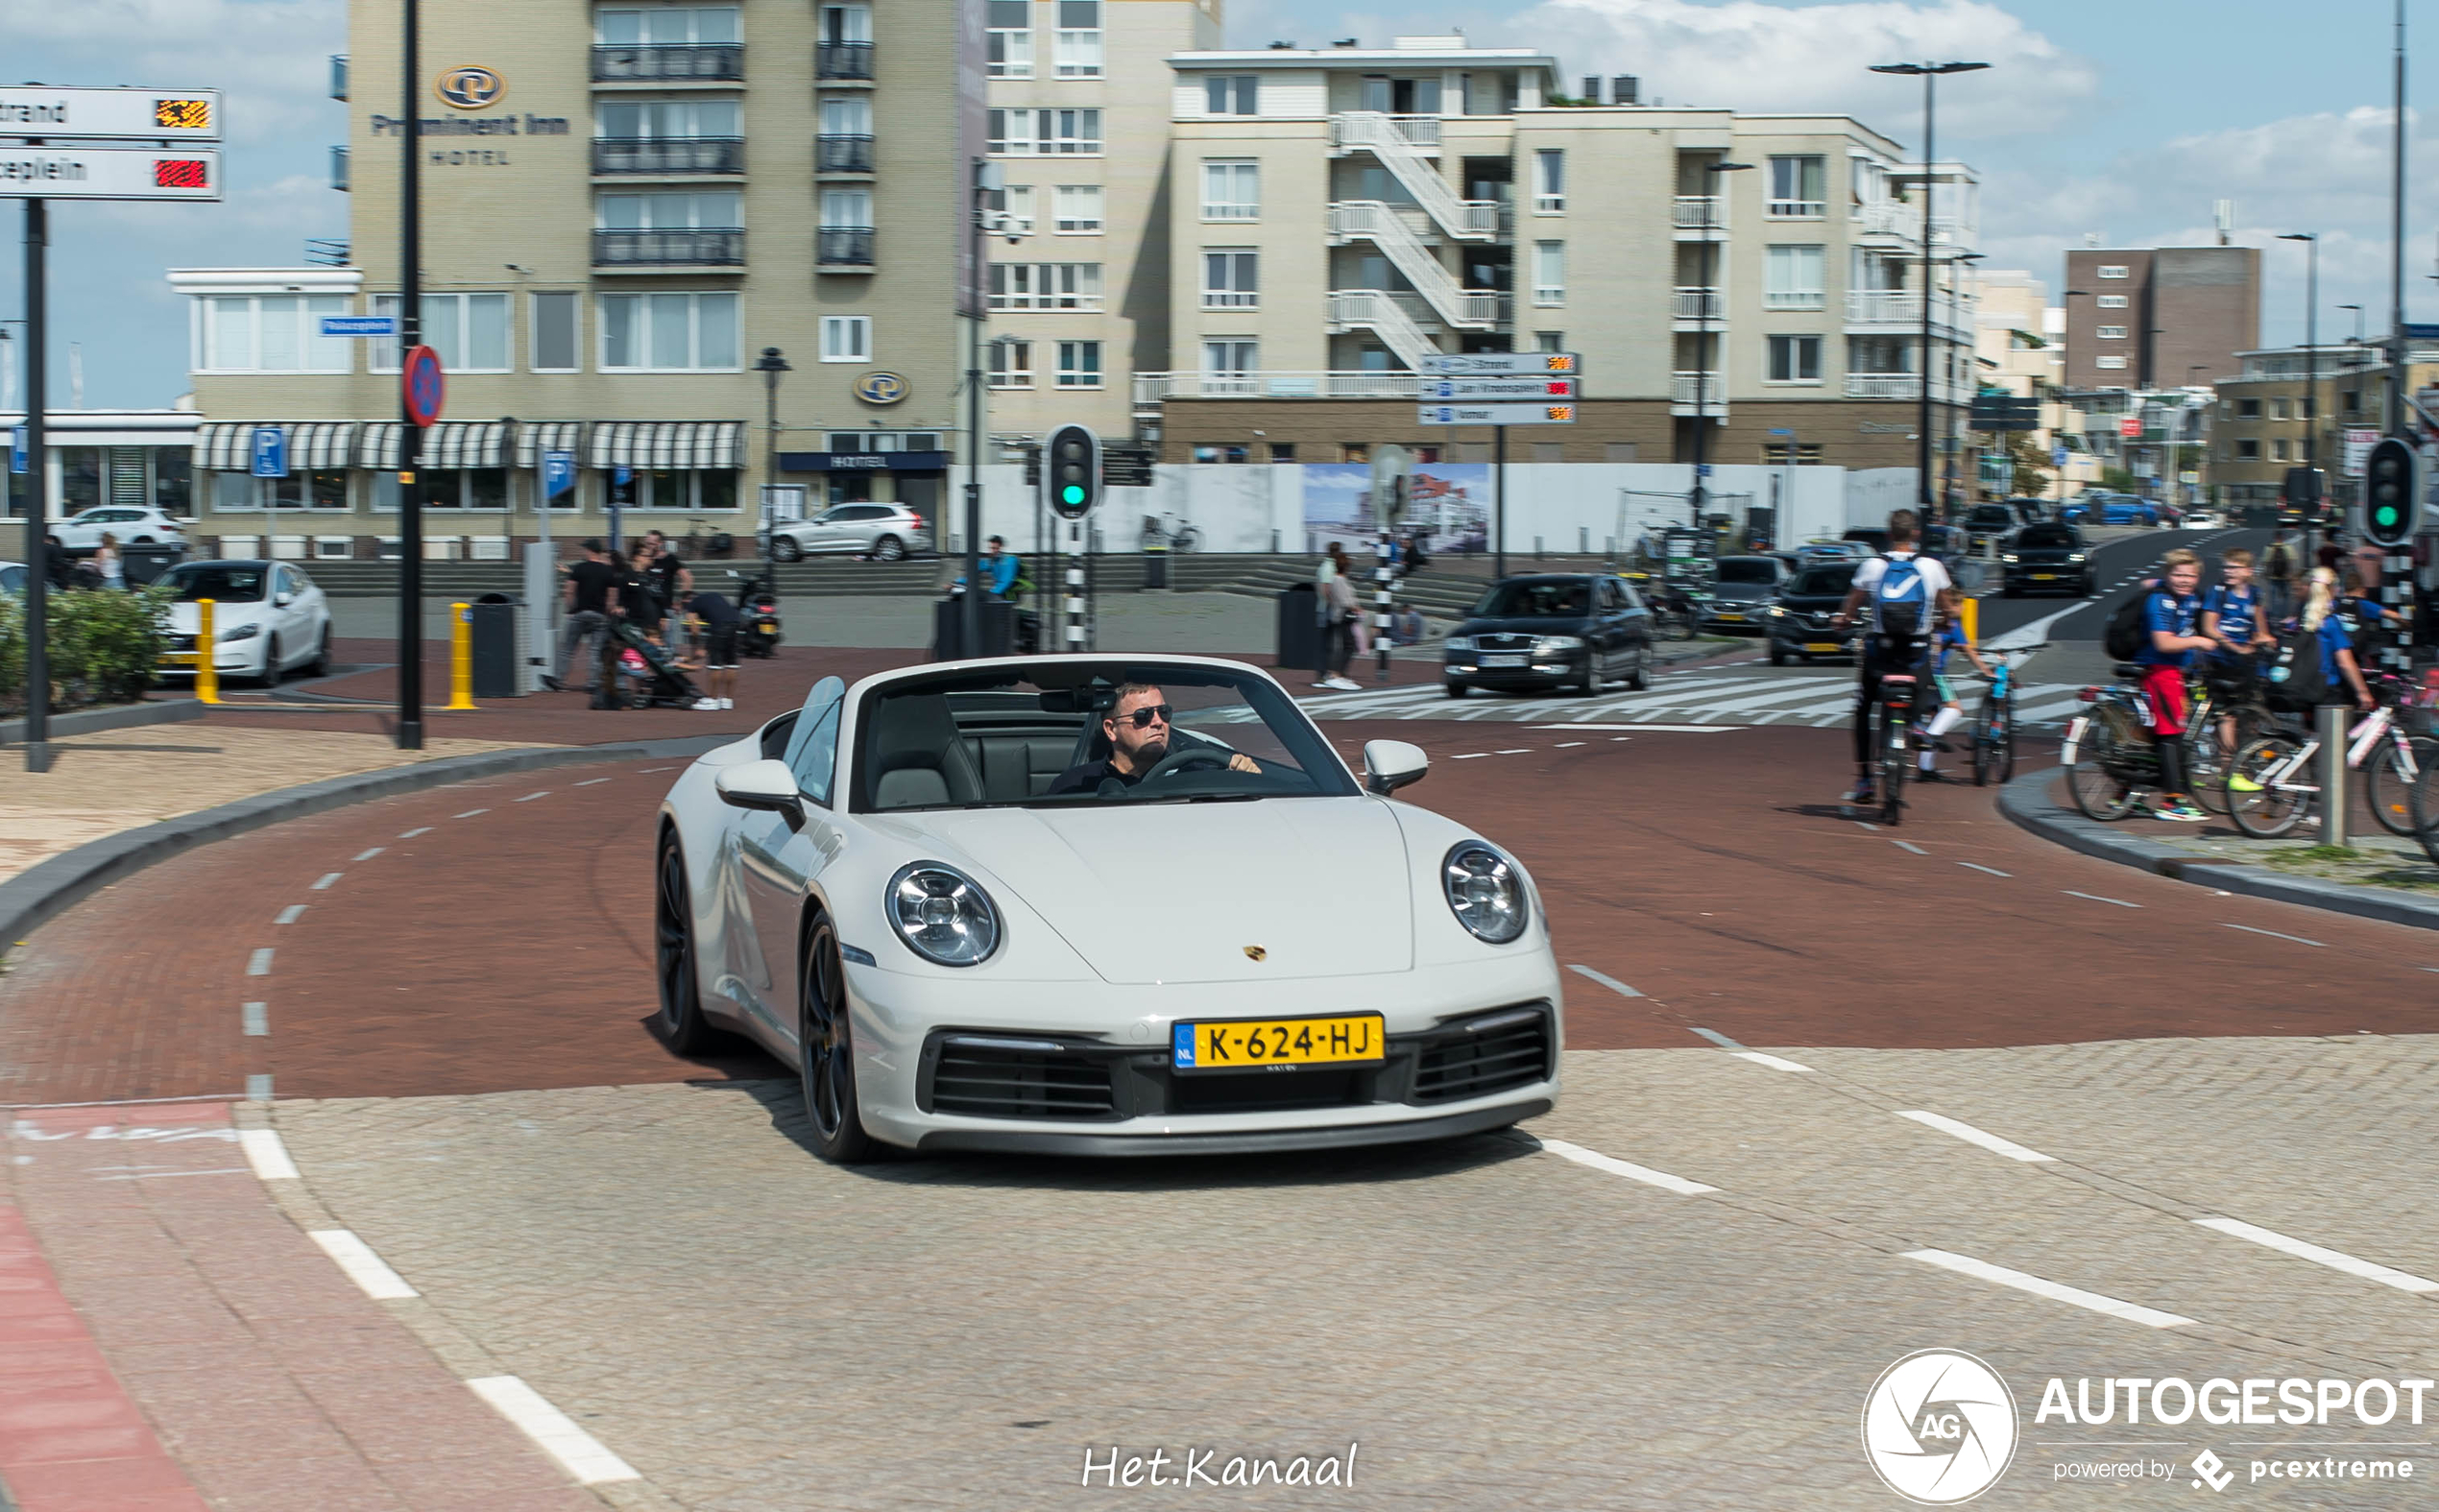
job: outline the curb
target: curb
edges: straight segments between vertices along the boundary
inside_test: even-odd
[[[2051,767],[2016,777],[1999,792],[1997,804],[2004,817],[2037,836],[2091,857],[2200,886],[2426,929],[2439,930],[2439,903],[2313,879],[2289,876],[2264,867],[2206,859],[2161,844],[2127,837],[2059,805],[2048,792],[2064,769]]]
[[[48,735],[56,738],[112,730],[193,720],[203,717],[206,708],[198,700],[184,699],[154,702],[53,713],[48,720]],[[26,720],[18,718],[0,722],[0,744],[17,744],[25,738]]]
[[[581,747],[543,747],[454,756],[279,789],[99,839],[45,860],[0,885],[0,955],[21,943],[39,925],[103,887],[192,848],[291,820],[375,799],[438,787],[475,778],[567,765],[662,757],[690,757],[738,737],[729,734]]]

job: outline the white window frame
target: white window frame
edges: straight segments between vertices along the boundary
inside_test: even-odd
[[[741,302],[735,292],[666,290],[644,293],[596,293],[595,323],[596,372],[621,374],[704,372],[734,372],[742,371]],[[681,295],[688,300],[688,363],[682,365],[656,364],[615,366],[609,361],[612,322],[607,306],[618,300],[643,300]],[[700,363],[705,300],[724,300],[729,319],[737,324],[731,332],[732,346],[737,360],[724,366],[707,366]],[[640,339],[647,344],[651,341],[649,304],[639,306]]]
[[[1032,352],[1033,343],[1028,339],[1003,337],[987,344],[989,362],[987,385],[992,390],[1031,390],[1034,386]]]
[[[1817,154],[1773,155],[1769,159],[1766,214],[1771,219],[1825,219],[1828,187],[1826,156]],[[1803,163],[1817,164],[1821,175],[1820,197],[1807,199],[1803,197]],[[1781,195],[1781,163],[1793,165],[1787,172],[1793,180],[1791,194]]]
[[[1206,222],[1242,223],[1260,219],[1260,165],[1257,159],[1204,159],[1202,166],[1200,219]],[[1214,198],[1215,184],[1221,188],[1228,198]],[[1249,201],[1238,197],[1249,184],[1251,193]]]
[[[1535,352],[1559,353],[1564,351],[1564,333],[1560,331],[1538,330],[1533,333]]]
[[[874,229],[875,197],[870,187],[852,184],[821,188],[817,196],[817,229],[826,230]],[[833,206],[842,207],[839,213],[845,214],[843,207],[857,203],[861,204],[861,212],[858,218],[833,220]]]
[[[322,317],[351,314],[346,295],[274,294],[270,295],[206,295],[194,300],[190,344],[190,371],[199,373],[292,373],[345,374],[353,372],[352,338],[325,338],[317,335]],[[303,366],[274,369],[262,366],[263,305],[269,300],[287,304],[297,322],[297,349]],[[242,365],[220,365],[219,316],[222,306],[244,306],[249,363]]]
[[[1103,75],[1103,36],[1100,7],[1109,0],[1049,0],[1054,8],[1053,19],[1058,22],[1054,37],[1054,74],[1059,79],[1099,79]],[[1094,9],[1096,24],[1090,28],[1066,26],[1065,9],[1069,4],[1091,5]]]
[[[1096,156],[1103,155],[1101,111],[1098,108],[992,108],[986,113],[986,151],[993,156]]]
[[[820,318],[818,360],[823,363],[864,363],[876,360],[873,355],[872,317],[860,315],[827,315]]]
[[[2130,265],[2101,265],[2096,268],[2095,276],[2104,279],[2125,279],[2130,277]]]
[[[527,299],[528,371],[534,372],[570,372],[582,371],[584,344],[584,299],[579,291],[533,291]],[[570,305],[571,331],[570,361],[567,366],[545,365],[540,348],[542,323],[539,312],[543,300],[566,300]]]
[[[1203,76],[1206,115],[1214,117],[1254,117],[1260,114],[1260,76],[1256,74],[1215,74]],[[1242,108],[1248,104],[1252,108]]]
[[[987,308],[1002,312],[1054,312],[1098,311],[1103,307],[1102,265],[1098,262],[995,262],[990,265]]]
[[[1565,244],[1561,241],[1543,240],[1534,242],[1532,271],[1533,276],[1533,304],[1544,307],[1561,305],[1565,300]],[[1556,282],[1550,281],[1548,275],[1556,274]]]
[[[2094,365],[2096,369],[2111,371],[2123,370],[2126,366],[2126,358],[2122,355],[2103,355],[2095,358]]]
[[[1201,308],[1208,310],[1247,310],[1260,308],[1259,251],[1252,248],[1206,248],[1202,250]]]
[[[1101,235],[1105,230],[1103,187],[1098,184],[1053,185],[1053,233],[1059,235]]]
[[[595,195],[596,227],[607,229],[742,229],[742,190],[735,188],[717,189],[605,189]],[[648,225],[632,228],[613,228],[609,223],[608,208],[613,201],[635,201],[644,222],[656,221],[660,212],[658,204],[685,201],[688,215],[685,226]],[[728,218],[707,221],[702,217],[703,200],[714,196],[724,196],[728,203]]]
[[[734,99],[608,99],[595,101],[595,137],[620,141],[717,140],[743,136],[741,101]],[[684,129],[627,136],[614,136],[606,131],[605,111],[632,107],[642,109],[657,108],[672,108],[684,117]],[[729,112],[727,129],[708,132],[703,129],[705,113],[724,109]]]
[[[999,229],[1002,231],[1013,230],[1020,234],[1030,235],[1036,227],[1034,186],[1027,184],[1008,184],[1001,191],[999,210],[1003,218]]]
[[[2128,333],[2128,327],[2124,325],[2111,324],[2104,324],[2095,327],[2095,340],[2126,340]]]
[[[1098,341],[1061,341],[1058,345],[1058,366],[1054,385],[1060,390],[1099,390],[1104,386],[1101,343]],[[1086,370],[1083,360],[1089,355],[1090,369]]]
[[[2106,309],[2125,309],[2130,307],[2129,296],[2118,294],[2103,294],[2095,297],[2097,308]]]
[[[1825,308],[1826,247],[1819,244],[1773,244],[1766,246],[1764,308],[1768,310],[1818,310]],[[1808,280],[1799,276],[1808,261],[1810,265],[1809,288],[1800,286]],[[1808,259],[1799,254],[1811,253]]]
[[[1776,386],[1821,386],[1823,382],[1823,339],[1816,334],[1792,333],[1769,335],[1765,343],[1764,383]],[[1783,348],[1790,358],[1787,367],[1791,376],[1781,377],[1773,375],[1778,365],[1778,356]],[[1802,376],[1801,353],[1808,348],[1811,358],[1811,376]]]
[[[423,342],[439,349],[447,373],[507,373],[515,371],[515,302],[511,295],[490,291],[465,291],[423,295]],[[503,349],[506,366],[475,367],[465,356],[470,322],[467,315],[473,299],[500,300],[507,322]],[[377,373],[398,372],[398,343],[394,337],[370,343],[370,371]],[[400,298],[396,294],[374,295],[372,313],[398,317],[400,307]],[[454,331],[438,333],[433,329],[436,317],[453,322]],[[443,340],[435,341],[435,334],[445,335]]]
[[[1025,8],[1028,23],[1023,28],[986,26],[986,60],[990,48],[995,48],[1002,54],[999,60],[986,62],[988,78],[1031,79],[1034,73],[1033,30],[1031,23],[1031,0],[1013,0]],[[990,0],[985,0],[987,20]]]
[[[611,45],[708,45],[701,36],[703,12],[724,12],[730,19],[729,36],[710,39],[710,44],[741,44],[741,8],[734,4],[711,6],[676,6],[642,8],[619,6],[603,8],[595,12],[595,41]],[[603,22],[613,16],[630,16],[640,22],[645,15],[656,16],[684,15],[688,18],[687,36],[682,39],[642,37],[640,24],[637,36],[623,39],[611,37]]]
[[[1562,215],[1566,209],[1565,176],[1565,153],[1563,149],[1536,149],[1533,161],[1534,186],[1533,213],[1537,215]]]

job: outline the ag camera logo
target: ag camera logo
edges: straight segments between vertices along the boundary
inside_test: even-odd
[[[1903,1357],[1882,1373],[1868,1394],[1861,1421],[1864,1451],[1876,1474],[1894,1492],[1920,1505],[1952,1505],[1972,1500],[1997,1481],[2009,1466],[2017,1444],[2018,1420],[2013,1396],[1997,1373],[1973,1356],[1947,1350],[1923,1350]]]

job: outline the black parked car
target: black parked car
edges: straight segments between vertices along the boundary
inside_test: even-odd
[[[2000,553],[2004,596],[2016,597],[2028,592],[2060,591],[2089,598],[2096,590],[2096,577],[2087,544],[2074,525],[2056,522],[2043,522],[2024,526]]]
[[[1635,691],[1649,686],[1653,639],[1651,612],[1628,584],[1609,575],[1536,574],[1504,579],[1491,587],[1445,642],[1444,678],[1448,697],[1462,698],[1474,687],[1515,692],[1560,686],[1594,695],[1617,679]]]
[[[1774,556],[1741,556],[1718,558],[1709,595],[1702,613],[1700,628],[1712,631],[1762,630],[1765,611],[1790,574],[1788,564]]]
[[[1791,659],[1807,662],[1821,656],[1852,656],[1856,636],[1853,627],[1836,628],[1831,622],[1850,590],[1859,562],[1828,562],[1807,567],[1787,585],[1767,617],[1771,665],[1785,666]]]

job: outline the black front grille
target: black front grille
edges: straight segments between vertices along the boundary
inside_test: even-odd
[[[1039,1044],[951,1036],[939,1041],[931,1078],[930,1110],[943,1114],[1000,1118],[1073,1120],[1105,1118],[1116,1113],[1111,1062]]]
[[[1488,633],[1475,636],[1476,647],[1481,650],[1514,651],[1529,651],[1533,649],[1539,637],[1533,635],[1508,633]]]
[[[1410,1100],[1419,1105],[1480,1097],[1545,1079],[1549,1073],[1551,1043],[1550,1018],[1544,1008],[1535,1007],[1490,1015],[1459,1027],[1457,1032],[1426,1042],[1419,1050]]]
[[[1371,1076],[1366,1072],[1320,1068],[1305,1069],[1213,1074],[1175,1075],[1171,1088],[1169,1111],[1180,1114],[1207,1114],[1277,1111],[1358,1105],[1370,1102]]]

